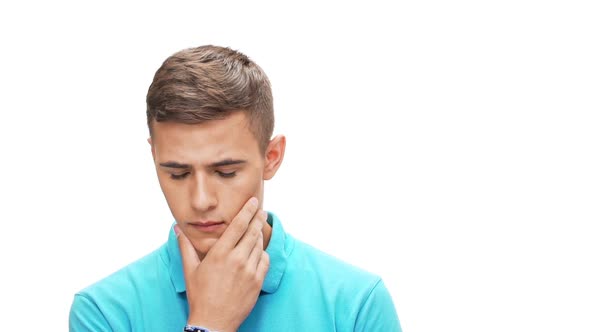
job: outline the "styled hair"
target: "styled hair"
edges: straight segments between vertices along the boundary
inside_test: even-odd
[[[153,121],[163,122],[167,121],[191,124],[197,124],[212,120],[222,119],[228,116],[231,112],[244,111],[249,121],[249,128],[258,141],[262,154],[265,151],[274,129],[274,116],[272,92],[269,79],[260,67],[245,55],[229,48],[207,45],[182,50],[168,57],[156,72],[147,94],[147,121],[150,135],[153,136]]]

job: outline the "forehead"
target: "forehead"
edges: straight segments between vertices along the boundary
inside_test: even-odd
[[[226,158],[251,158],[260,154],[257,141],[250,129],[248,119],[243,112],[234,112],[224,119],[207,121],[199,124],[189,124],[173,122],[154,122],[152,129],[153,136],[152,141],[156,158],[161,162],[174,161],[195,164],[214,162]]]

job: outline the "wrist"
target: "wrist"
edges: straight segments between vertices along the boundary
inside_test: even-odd
[[[199,326],[189,324],[185,325],[183,332],[224,332],[220,330],[213,330],[203,326],[199,325]]]
[[[186,332],[188,327],[198,327],[205,331],[212,332],[237,332],[237,329],[234,329],[227,327],[220,323],[204,319],[194,319],[189,317],[186,324],[185,330]],[[197,328],[193,331],[199,331]],[[192,332],[189,328],[188,331]]]

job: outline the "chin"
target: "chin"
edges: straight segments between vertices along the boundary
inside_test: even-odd
[[[191,239],[191,242],[199,255],[199,256],[202,260],[204,257],[218,240],[217,238],[202,238],[200,239]]]

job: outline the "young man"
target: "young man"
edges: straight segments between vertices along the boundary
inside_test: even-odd
[[[270,83],[262,69],[244,55],[231,49],[211,46],[182,50],[168,58],[156,73],[147,95],[147,119],[150,135],[149,142],[160,185],[175,220],[166,243],[159,249],[75,295],[70,314],[70,331],[135,331],[282,331],[401,331],[390,295],[379,277],[340,261],[288,235],[277,215],[263,211],[264,181],[272,178],[280,166],[285,152],[285,136],[271,137],[274,125],[273,104]]]

